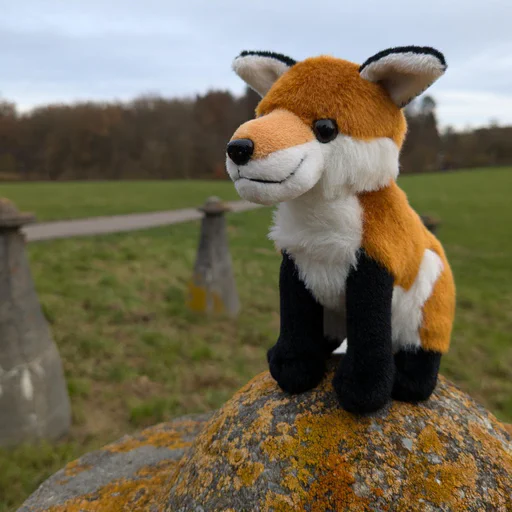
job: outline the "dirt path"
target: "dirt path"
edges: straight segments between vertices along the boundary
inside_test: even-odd
[[[44,222],[28,225],[22,228],[28,242],[82,236],[87,236],[130,231],[196,220],[202,218],[202,213],[193,207],[177,210],[100,217],[63,221]],[[244,201],[227,202],[233,212],[240,212],[258,208],[258,205]]]

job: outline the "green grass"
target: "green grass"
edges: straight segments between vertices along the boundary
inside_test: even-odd
[[[73,427],[69,437],[56,445],[23,446],[13,451],[0,451],[0,511],[5,512],[21,502],[43,480],[67,462],[130,431],[183,414],[216,409],[253,375],[266,369],[265,350],[275,342],[279,324],[277,283],[279,258],[266,237],[271,211],[266,209],[228,216],[230,244],[243,311],[237,320],[196,316],[185,309],[186,286],[193,267],[199,230],[197,222],[126,234],[38,243],[29,246],[31,265],[41,300],[63,360],[73,407]],[[458,289],[458,309],[450,353],[444,359],[442,372],[504,420],[512,422],[512,266],[511,205],[512,173],[509,169],[409,177],[400,180],[417,210],[443,219],[439,234],[453,267]]]
[[[30,182],[0,183],[0,197],[6,197],[14,202],[21,210],[34,212],[39,221],[82,218],[87,217],[157,211],[200,206],[208,196],[218,196],[225,200],[239,199],[231,183],[227,181],[167,181],[59,182]]]

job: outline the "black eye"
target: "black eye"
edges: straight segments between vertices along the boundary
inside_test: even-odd
[[[330,119],[321,119],[314,122],[313,126],[313,130],[315,134],[318,141],[322,143],[327,143],[333,140],[337,136],[338,132],[337,124],[334,120]]]

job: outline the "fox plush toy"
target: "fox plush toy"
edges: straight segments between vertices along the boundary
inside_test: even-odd
[[[332,382],[342,408],[355,413],[368,413],[378,410],[392,399],[415,402],[428,399],[436,385],[441,356],[448,350],[455,308],[455,289],[451,270],[440,242],[427,230],[396,183],[399,167],[399,153],[407,130],[402,108],[443,74],[447,65],[441,52],[428,47],[409,46],[383,50],[361,65],[324,55],[299,62],[274,52],[244,51],[233,62],[234,71],[262,97],[256,111],[256,118],[238,127],[227,147],[227,170],[240,196],[252,202],[277,206],[269,236],[282,252],[279,286],[281,323],[278,341],[268,352],[270,372],[281,388],[290,393],[301,393],[316,386],[323,378],[328,357],[346,336],[348,347]]]

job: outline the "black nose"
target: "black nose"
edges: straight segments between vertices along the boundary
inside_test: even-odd
[[[254,143],[249,139],[237,139],[228,143],[227,148],[227,153],[230,159],[237,165],[244,165],[248,163],[254,151]]]

